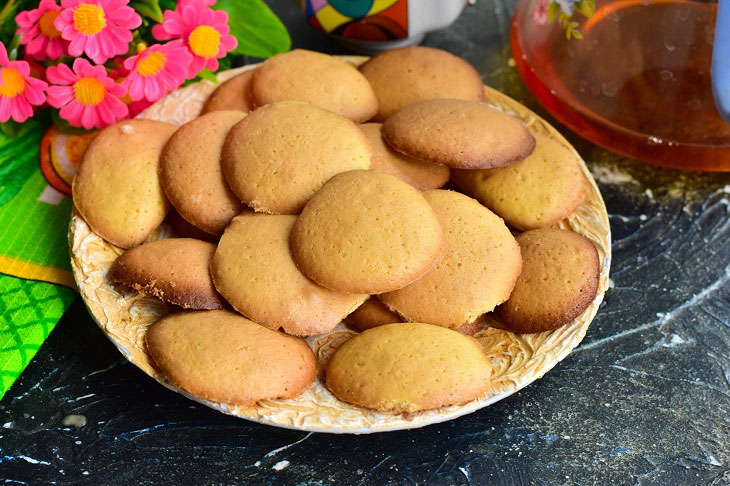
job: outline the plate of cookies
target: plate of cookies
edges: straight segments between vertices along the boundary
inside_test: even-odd
[[[79,291],[93,319],[128,360],[164,386],[222,412],[269,425],[318,432],[365,433],[412,428],[449,420],[488,406],[542,377],[580,343],[606,292],[611,257],[610,228],[601,194],[581,157],[554,128],[519,103],[485,85],[471,64],[443,50],[410,46],[366,58],[294,50],[258,64],[220,73],[218,85],[204,80],[171,93],[136,117],[102,129],[87,148],[73,181],[74,210],[69,227],[71,262]]]

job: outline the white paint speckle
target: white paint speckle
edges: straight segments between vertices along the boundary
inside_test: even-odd
[[[647,215],[643,214],[642,213],[639,217],[640,220],[642,221],[646,221],[648,219]]]
[[[254,464],[255,467],[259,467],[261,464],[261,462],[260,461],[256,461]]]
[[[278,462],[271,468],[277,471],[280,471],[284,469],[290,465],[290,462],[286,460],[283,460]]]
[[[654,197],[653,193],[651,189],[647,189],[646,188],[645,193],[649,199],[654,199]]]
[[[15,456],[21,460],[22,459],[29,463],[34,464],[46,465],[50,465],[50,463],[45,461],[39,460],[23,455]]]
[[[608,280],[608,289],[612,289],[615,288],[615,283],[610,277]]]
[[[616,168],[603,166],[594,166],[591,170],[596,180],[603,183],[610,184],[634,184],[639,185],[638,181],[629,174],[623,172]]]
[[[83,470],[82,475],[88,475],[90,474],[89,471],[84,471]]]
[[[672,334],[668,343],[664,343],[663,346],[666,347],[675,347],[679,345],[687,343],[685,339],[680,336],[676,334]]]
[[[13,422],[11,421],[3,424],[2,427],[6,429],[11,429],[13,426]]]
[[[67,427],[71,427],[71,426],[79,428],[85,426],[87,422],[85,415],[76,415],[72,414],[64,417],[62,421],[62,424]]]
[[[710,464],[714,466],[722,466],[722,463],[717,460],[715,456],[708,452],[707,451],[706,455]]]
[[[133,132],[134,130],[133,126],[128,124],[125,124],[121,126],[121,131],[126,134],[129,134]]]

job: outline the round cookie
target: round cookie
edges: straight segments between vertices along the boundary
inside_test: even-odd
[[[303,101],[358,122],[370,119],[377,113],[378,107],[376,97],[367,79],[350,63],[322,53],[299,49],[295,49],[286,53],[277,55],[263,63],[254,73],[250,88],[251,96],[255,106],[259,106],[282,101]]]
[[[352,328],[358,331],[362,331],[383,325],[402,322],[403,318],[391,311],[375,296],[372,296],[345,318],[345,322]],[[474,321],[462,325],[455,330],[466,335],[473,335],[484,326],[485,322],[483,317],[481,316]]]
[[[109,242],[121,248],[130,248],[143,242],[164,219],[171,206],[162,190],[158,175],[160,151],[177,127],[171,124],[152,120],[132,119],[111,125],[101,130],[88,147],[76,171],[72,187],[73,199],[75,207],[94,232]]]
[[[144,294],[150,294],[164,301],[189,309],[218,309],[224,307],[224,301],[215,289],[210,274],[210,263],[216,248],[214,244],[190,238],[169,238],[140,245],[127,251],[117,258],[110,268],[109,275],[113,281],[125,284]]]
[[[213,235],[220,235],[233,217],[242,211],[243,205],[227,184],[221,167],[221,151],[227,134],[231,127],[247,116],[241,111],[216,111],[198,117],[183,125],[174,133],[163,149],[160,160],[160,181],[167,197],[178,212],[193,225]]]
[[[360,70],[371,84],[378,100],[378,120],[384,120],[405,106],[424,100],[435,99],[458,99],[480,101],[484,100],[484,87],[479,73],[465,60],[440,49],[419,46],[394,49],[383,52],[360,66]]]
[[[368,142],[361,130],[352,122],[342,117],[306,103],[296,102],[282,102],[261,107],[250,114],[230,130],[222,150],[222,165],[225,176],[234,193],[245,203],[256,211],[277,214],[297,214],[315,192],[334,175],[344,171],[369,168],[372,151]]]
[[[382,139],[380,123],[368,123],[359,126],[368,139],[373,150],[370,168],[392,175],[420,190],[436,189],[441,187],[449,180],[450,174],[449,168],[445,166],[421,161],[408,157],[389,148]]]
[[[350,294],[335,292],[315,284],[298,269],[291,256],[289,248],[289,235],[297,216],[291,215],[271,215],[246,213],[233,219],[223,235],[211,263],[211,272],[217,289],[235,309],[256,322],[271,329],[283,329],[286,333],[301,336],[315,335],[329,332],[346,316],[368,298],[367,294]]]
[[[455,330],[460,333],[465,335],[472,336],[486,326],[486,321],[484,315],[478,317],[474,320],[470,322],[463,324]]]
[[[342,292],[376,294],[404,287],[427,273],[442,256],[444,243],[443,232],[437,216],[420,191],[392,176],[375,171],[349,171],[333,177],[309,201],[297,219],[291,234],[292,256],[301,270],[314,281],[325,287]]]
[[[435,210],[443,226],[447,244],[446,254],[429,273],[407,287],[378,296],[382,302],[392,310],[405,317],[408,321],[425,322],[455,329],[467,322],[471,322],[481,315],[493,309],[508,298],[521,269],[521,259],[519,246],[502,220],[475,200],[454,191],[436,190],[424,193],[425,197]]]
[[[534,149],[535,139],[518,119],[483,103],[459,100],[442,99],[421,102],[407,106],[386,120],[382,128],[382,134],[387,144],[399,152],[414,158],[455,168],[474,169],[485,169],[507,166],[528,156]]]
[[[376,296],[372,296],[345,318],[345,322],[352,328],[361,332],[376,327],[389,324],[402,322],[402,318],[389,310],[386,306],[382,304]]]
[[[175,237],[184,238],[190,238],[217,243],[219,238],[194,226],[182,217],[176,210],[172,209],[168,214],[166,220],[170,227]]]
[[[523,270],[509,299],[497,309],[497,314],[512,332],[519,333],[535,333],[553,330],[573,321],[577,317],[590,305],[597,293],[600,270],[600,262],[597,250],[591,241],[575,232],[559,229],[537,229],[528,231],[517,236],[523,259]]]
[[[521,230],[548,227],[566,218],[582,202],[585,192],[586,182],[577,159],[566,146],[544,135],[535,133],[536,145],[534,152],[523,160],[504,168],[480,170],[466,170],[458,169],[452,171],[452,180],[459,188],[482,203],[504,219],[510,225]]]
[[[254,70],[248,70],[220,84],[209,96],[202,110],[201,114],[222,110],[231,110],[240,111],[246,113],[254,109],[250,100],[249,89]]]
[[[317,367],[315,356],[304,340],[265,328],[233,312],[225,310],[214,310],[171,314],[154,323],[147,331],[145,339],[147,349],[157,370],[173,385],[199,398],[228,404],[249,406],[263,399],[291,398],[305,391],[314,381]]]
[[[340,400],[376,410],[399,413],[407,413],[465,403],[484,395],[490,391],[492,368],[487,357],[476,340],[442,327],[419,323],[400,323],[385,325],[368,330],[348,340],[334,354],[326,367],[326,386]]]

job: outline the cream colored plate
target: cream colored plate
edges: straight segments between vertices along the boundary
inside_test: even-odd
[[[482,343],[494,366],[494,393],[460,406],[454,406],[407,415],[384,414],[347,404],[336,399],[325,387],[319,377],[305,393],[292,400],[266,400],[250,408],[211,402],[194,397],[170,385],[153,367],[144,347],[144,335],[147,327],[168,312],[168,307],[155,298],[142,296],[110,281],[107,275],[110,266],[122,250],[107,243],[91,231],[83,219],[75,211],[71,219],[69,234],[73,272],[83,299],[95,321],[128,360],[162,384],[199,402],[225,413],[262,423],[299,430],[338,433],[365,433],[413,428],[448,420],[467,414],[501,400],[543,376],[580,343],[602,300],[607,287],[611,255],[610,229],[606,209],[594,180],[580,156],[571,148],[589,182],[586,200],[559,226],[578,232],[591,239],[598,248],[602,264],[598,294],[589,308],[572,323],[552,332],[522,336],[489,327],[474,336]],[[182,124],[198,115],[207,97],[215,88],[215,84],[205,81],[176,91],[146,110],[140,117]],[[516,101],[488,87],[486,87],[487,103],[521,119],[531,131],[546,134],[569,147],[568,142],[550,125]],[[332,333],[307,339],[322,366],[337,347],[354,333],[340,325]],[[248,66],[219,74],[219,79],[224,80],[255,66]],[[164,223],[150,239],[170,237],[170,230]],[[360,57],[346,57],[348,61],[358,64],[365,60]]]

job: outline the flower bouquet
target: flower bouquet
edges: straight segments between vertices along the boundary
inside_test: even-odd
[[[94,0],[43,0],[39,3],[21,0],[10,0],[0,12],[0,125],[6,136],[19,130],[12,122],[20,123],[48,111],[56,125],[73,132],[97,129],[135,115],[182,84],[201,78],[215,80],[214,71],[229,68],[237,55],[267,57],[290,48],[290,39],[283,25],[261,0]]]

